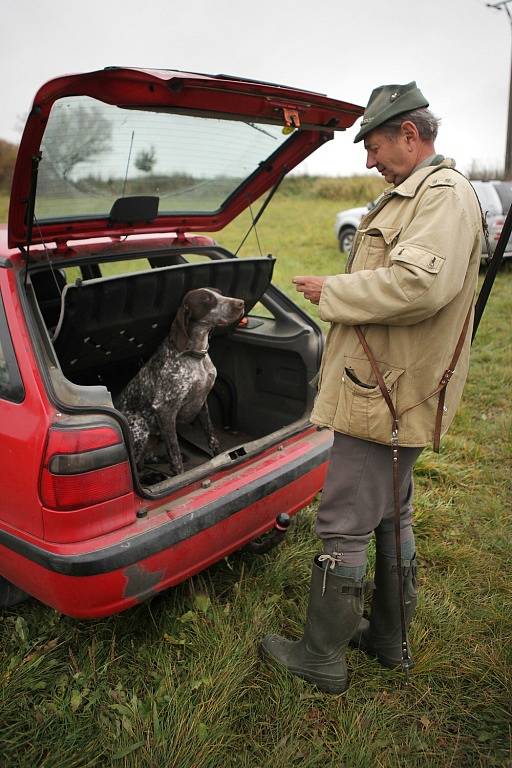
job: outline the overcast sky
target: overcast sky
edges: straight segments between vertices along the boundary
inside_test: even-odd
[[[24,117],[39,86],[55,76],[117,65],[148,67],[231,74],[292,85],[321,92],[333,97],[365,105],[372,89],[379,84],[416,81],[442,122],[436,150],[457,160],[458,168],[466,171],[474,160],[484,167],[502,166],[504,159],[511,49],[511,29],[506,13],[486,7],[485,0],[336,0],[252,0],[80,0],[1,0],[0,54],[2,105],[0,112],[0,138],[18,142]],[[363,146],[352,144],[358,123],[304,161],[298,170],[312,174],[345,175],[365,171]]]

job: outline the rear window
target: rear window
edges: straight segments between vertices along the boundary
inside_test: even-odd
[[[39,221],[108,215],[116,198],[138,195],[158,196],[159,200],[159,214],[188,213],[215,213],[238,187],[277,151],[289,138],[280,126],[256,123],[248,120],[231,120],[174,113],[164,109],[151,111],[113,106],[85,96],[75,96],[56,101],[52,108],[41,144],[42,158],[39,167],[35,215]]]

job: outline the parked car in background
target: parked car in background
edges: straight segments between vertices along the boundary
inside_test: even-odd
[[[477,194],[488,225],[491,250],[493,250],[500,236],[507,213],[512,203],[512,181],[489,180],[491,181],[473,180],[471,182]],[[373,207],[374,203],[369,203],[365,206],[339,211],[336,216],[334,228],[341,252],[349,253],[351,248],[355,233],[362,219]],[[487,254],[487,245],[483,237],[482,242],[482,258],[485,262],[492,254]],[[512,240],[506,246],[505,258],[512,258]]]
[[[371,203],[367,205],[340,211],[336,216],[335,225],[335,232],[338,240],[340,252],[350,253],[355,233],[361,220],[371,209]]]
[[[506,216],[512,204],[512,181],[503,181],[499,180],[481,181],[476,180],[471,182],[475,189],[479,198],[481,206],[487,222],[489,233],[489,240],[492,251],[494,249],[499,238],[505,221]],[[506,247],[505,258],[512,258],[512,243],[510,240]],[[488,259],[492,254],[487,254],[487,246],[484,239],[482,250],[482,255],[484,259]]]

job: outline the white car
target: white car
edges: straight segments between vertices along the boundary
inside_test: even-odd
[[[338,239],[340,252],[350,253],[355,233],[363,216],[371,210],[372,204],[370,203],[365,206],[353,208],[341,211],[336,215],[335,226],[335,232]]]
[[[489,241],[493,250],[500,236],[506,215],[512,203],[512,182],[493,180],[489,181],[473,180],[471,182],[477,194],[489,228]],[[355,233],[362,219],[373,207],[374,203],[369,203],[365,206],[340,211],[336,216],[334,229],[339,245],[340,251],[350,253]],[[482,258],[488,260],[487,246],[483,237],[482,248]],[[512,257],[512,242],[508,242],[505,256]]]
[[[512,204],[512,182],[508,181],[490,180],[492,181],[471,181],[476,191],[479,198],[482,209],[488,225],[490,246],[493,252],[500,235],[509,209]],[[506,246],[505,252],[505,256],[509,258],[512,257],[512,243],[509,241]],[[487,253],[487,247],[484,239],[482,247],[482,254],[483,258],[487,258],[493,255]]]

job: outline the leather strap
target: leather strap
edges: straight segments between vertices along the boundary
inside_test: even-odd
[[[360,326],[355,325],[354,329],[363,348],[366,354],[378,383],[381,392],[384,398],[393,419],[393,430],[396,424],[398,428],[398,418],[397,413],[380,371],[373,354],[368,344]]]
[[[392,432],[391,437],[394,521],[395,548],[397,572],[401,630],[401,663],[402,669],[406,674],[411,666],[411,658],[409,653],[405,612],[402,569],[401,546],[400,516],[399,481],[399,456],[398,417],[395,407],[373,354],[360,327],[354,326],[355,331],[369,361],[383,397],[392,416]]]
[[[424,402],[439,393],[434,433],[433,447],[435,452],[439,452],[440,438],[446,390],[447,385],[451,378],[463,347],[473,307],[472,301],[467,314],[449,366],[445,371],[436,389],[422,400],[407,408],[398,414],[372,351],[360,326],[354,326],[355,331],[372,368],[382,395],[390,412],[392,419],[391,441],[392,455],[393,498],[394,514],[394,528],[397,572],[398,576],[398,590],[400,606],[401,638],[401,662],[402,670],[407,674],[411,665],[405,616],[401,548],[399,481],[399,416]]]
[[[433,450],[438,453],[440,449],[440,440],[446,390],[447,385],[451,378],[463,347],[466,336],[473,307],[473,301],[472,301],[465,319],[462,330],[449,366],[445,371],[440,381],[436,391],[439,392],[438,406],[436,416],[433,443]]]

